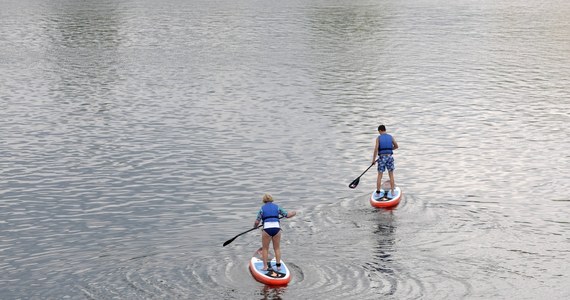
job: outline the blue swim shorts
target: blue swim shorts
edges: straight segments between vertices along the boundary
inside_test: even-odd
[[[278,234],[281,229],[279,228],[265,228],[264,230],[268,235],[272,237]]]
[[[379,156],[378,163],[378,171],[379,173],[383,173],[387,168],[389,170],[387,171],[392,171],[395,169],[394,160],[393,156],[389,155],[391,156]]]

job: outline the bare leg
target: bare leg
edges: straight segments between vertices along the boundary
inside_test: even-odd
[[[390,181],[390,187],[392,195],[394,196],[394,193],[395,183],[393,171],[390,171],[388,172]]]
[[[270,240],[271,242],[271,236],[268,235],[263,229],[262,232],[262,256],[263,266],[262,270],[267,270],[268,251]]]
[[[273,246],[275,254],[276,262],[276,263],[280,263],[281,261],[280,241],[281,237],[281,231],[280,229],[279,233],[274,236],[272,240],[273,240]]]
[[[382,172],[378,172],[377,181],[377,189],[375,190],[380,191],[381,187],[383,174]]]

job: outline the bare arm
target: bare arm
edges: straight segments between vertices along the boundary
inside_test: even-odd
[[[379,140],[377,137],[375,140],[374,152],[373,153],[372,164],[374,164],[376,162],[378,153]]]
[[[398,149],[399,147],[395,139],[393,138],[395,137],[392,137],[393,149],[394,150]]]
[[[261,222],[262,218],[261,213],[262,215],[262,211],[260,210],[259,210],[256,216],[256,219],[253,226],[254,228],[258,227]]]
[[[289,211],[286,216],[286,218],[290,218],[295,216],[296,215],[296,211]]]

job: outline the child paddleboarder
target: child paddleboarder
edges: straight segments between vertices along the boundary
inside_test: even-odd
[[[374,152],[372,160],[372,165],[376,162],[378,163],[378,167],[377,184],[376,192],[379,196],[382,183],[383,172],[387,169],[390,181],[390,191],[392,195],[394,195],[395,181],[393,172],[395,168],[393,154],[393,150],[397,150],[399,146],[393,136],[387,133],[385,125],[380,125],[378,128],[379,135],[376,139],[374,148]],[[386,194],[386,198],[388,198]]]

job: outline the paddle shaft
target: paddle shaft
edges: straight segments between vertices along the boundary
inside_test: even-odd
[[[359,176],[349,184],[349,188],[353,188],[352,189],[356,188],[359,182],[361,176],[362,176],[378,161],[376,160]]]
[[[241,233],[237,235],[231,239],[230,239],[225,242],[224,241],[223,247],[224,247],[232,242],[238,237],[242,235],[257,229],[263,226],[263,224],[261,224],[257,226]],[[285,218],[284,217],[284,216],[279,217],[279,219]]]
[[[370,165],[360,176],[357,177],[359,178],[367,172],[376,162],[376,161]]]

